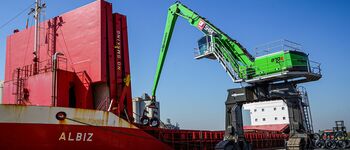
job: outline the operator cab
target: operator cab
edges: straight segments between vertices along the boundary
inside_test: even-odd
[[[196,49],[195,56],[196,59],[207,58],[212,59],[216,59],[216,58],[214,54],[215,47],[213,37],[212,35],[207,35],[205,36],[204,36],[198,40],[198,49]]]

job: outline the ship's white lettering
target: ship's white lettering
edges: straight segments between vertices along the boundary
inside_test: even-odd
[[[84,134],[83,137],[83,141],[86,141],[86,134]]]
[[[65,133],[67,132],[62,132],[58,140],[61,141],[73,141],[71,142],[78,141],[82,141],[91,142],[93,139],[93,133],[87,133],[75,132],[77,133],[73,132],[71,132]]]
[[[122,54],[121,50],[122,51],[121,47],[122,49],[121,44],[121,31],[117,30],[116,35],[116,42],[114,47],[116,52],[116,60],[117,58],[116,66],[117,64],[116,68],[118,72],[119,70],[119,73],[122,69],[122,56],[121,52]]]
[[[69,132],[68,137],[68,141],[74,141],[74,139],[71,139],[71,132]]]
[[[59,141],[64,140],[65,141],[66,140],[65,135],[65,133],[63,131],[59,139]]]
[[[87,141],[92,141],[92,139],[93,133],[88,133],[88,137]]]
[[[76,137],[76,141],[81,141],[82,137],[82,133],[77,133]]]

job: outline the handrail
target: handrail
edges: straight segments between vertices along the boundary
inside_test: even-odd
[[[31,63],[31,64],[16,68],[15,73],[19,68],[20,72],[19,77],[22,78],[26,78],[35,75],[34,72],[34,63]],[[51,59],[48,59],[38,62],[38,74],[45,73],[51,71],[52,71],[52,61]],[[61,65],[57,65],[57,69],[63,70],[67,70],[67,59],[62,57],[58,57],[58,63],[61,64]],[[12,77],[13,78],[12,80],[16,79],[13,77]],[[62,66],[62,63],[63,63],[64,66]],[[61,63],[59,63],[60,61]]]
[[[267,65],[265,66],[256,66],[252,67],[253,70],[249,70],[252,68],[247,69],[249,68],[247,68],[243,71],[247,73],[242,75],[254,75],[256,70],[257,69],[262,70],[275,69],[274,65]],[[321,64],[317,62],[312,61],[308,61],[310,62],[310,68],[313,70],[310,70],[310,73],[321,74],[321,70],[320,66]],[[303,60],[301,59],[286,59],[283,61],[281,61],[281,63],[285,63],[289,61],[290,60],[294,61]],[[292,66],[301,67],[308,67],[308,65],[294,65]],[[287,70],[287,68],[282,68],[282,70]],[[277,73],[277,70],[276,71]]]
[[[285,39],[280,39],[282,40],[278,40],[259,45],[254,48],[255,52],[255,56],[257,57],[262,56],[266,54],[268,54],[279,51],[295,50],[299,51],[303,51],[303,48],[301,44]]]
[[[108,110],[109,108],[109,106],[111,102],[109,97],[107,97],[99,103],[96,109],[99,110]]]

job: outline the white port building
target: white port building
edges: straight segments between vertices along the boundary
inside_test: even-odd
[[[134,122],[137,123],[141,123],[141,118],[145,109],[148,112],[144,114],[150,118],[152,117],[152,115],[160,120],[160,107],[159,102],[156,102],[155,105],[158,109],[153,109],[146,107],[151,104],[150,98],[147,94],[143,94],[143,96],[141,97],[136,97],[132,99],[133,107],[133,117],[135,118]]]
[[[288,108],[286,104],[283,100],[276,100],[274,101],[258,102],[254,103],[244,104],[243,106],[243,110],[245,111],[249,111],[250,116],[246,117],[247,118],[251,120],[246,122],[249,122],[251,126],[252,125],[263,125],[284,124],[289,124]]]

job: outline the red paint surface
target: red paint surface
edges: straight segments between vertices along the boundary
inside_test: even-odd
[[[224,131],[217,131],[195,130],[174,130],[164,129],[145,127],[141,127],[141,129],[152,135],[175,149],[190,149],[203,150],[214,149],[217,143],[224,139]],[[263,131],[254,130],[254,132],[250,131],[244,133],[245,139],[252,145],[254,149],[273,148],[279,148],[284,147],[285,143],[289,136],[288,134],[280,133],[279,132]]]
[[[105,30],[106,21],[102,19],[107,14],[103,14],[104,9],[102,8],[109,4],[103,1],[97,1],[58,16],[58,23],[56,45],[56,51],[64,53],[66,58],[68,59],[68,70],[78,72],[87,71],[93,82],[106,81],[106,74],[105,69],[106,63],[105,57],[101,57],[106,53],[106,47],[104,44],[105,38],[102,31]],[[34,28],[30,28],[11,35],[7,37],[6,63],[5,80],[7,81],[11,79],[13,70],[19,67],[31,64],[33,56],[32,54],[33,48],[33,38]],[[51,56],[47,54],[48,41],[47,36],[44,32],[46,30],[39,30],[41,31],[40,61],[51,59]],[[41,27],[48,29],[48,21],[41,23]]]
[[[109,99],[114,99],[115,113],[125,118],[124,109],[125,108],[130,119],[132,117],[131,84],[127,84],[126,80],[130,75],[126,17],[120,14],[112,14],[112,4],[104,1],[97,1],[53,18],[41,23],[41,33],[39,57],[40,59],[40,70],[38,75],[33,75],[32,65],[33,37],[34,27],[10,35],[7,39],[5,76],[4,98],[3,104],[17,104],[16,93],[17,89],[23,90],[24,88],[29,89],[29,99],[25,102],[27,105],[56,106],[61,106],[68,107],[70,103],[69,88],[74,88],[76,102],[74,107],[92,109],[96,107],[94,101],[100,101],[106,99],[100,97],[99,100],[94,100],[93,93],[93,87],[95,83],[109,86]],[[52,55],[56,52],[60,52],[64,54],[63,58],[58,60],[57,87],[57,102],[53,104],[52,95],[53,74],[52,71]],[[17,68],[30,70],[23,74],[22,71],[19,77],[24,80],[23,88],[18,88],[16,72]]]
[[[109,149],[128,150],[140,149],[151,150],[166,150],[171,148],[148,134],[139,129],[108,127],[99,127],[74,125],[33,124],[19,124],[1,123],[0,126],[0,149],[3,150],[24,149],[47,150],[68,150],[72,149],[76,150],[80,149],[89,150]],[[68,137],[69,131],[71,135],[70,139],[76,139],[76,133],[93,133],[92,141],[69,141]],[[65,134],[66,140],[59,140],[59,139],[63,131]],[[13,130],[7,130],[9,129],[15,129]]]
[[[55,51],[63,53],[67,61],[63,61],[59,62],[60,69],[77,73],[86,72],[85,76],[93,82],[104,82],[107,80],[106,71],[106,47],[105,43],[106,39],[105,35],[106,31],[106,20],[102,19],[106,16],[105,10],[107,6],[112,7],[109,3],[102,1],[97,1],[79,8],[49,20],[41,23],[41,27],[47,30],[41,29],[40,49],[39,54],[41,62],[41,73],[44,73],[43,68],[50,68],[45,71],[51,71],[51,61],[53,48],[57,48]],[[5,78],[6,85],[4,96],[4,104],[11,104],[15,101],[12,89],[15,89],[15,72],[16,68],[21,68],[32,64],[33,38],[34,28],[30,28],[8,36],[7,41],[6,57]],[[37,105],[53,105],[50,103],[52,94],[49,80],[53,77],[43,76],[41,74],[33,76],[20,76],[26,80],[24,86],[30,90],[30,103],[34,103]],[[79,100],[78,105],[84,108],[92,108],[91,95],[89,87],[87,89],[77,88],[76,90],[82,94],[76,96]],[[66,91],[66,89],[61,89],[67,87],[68,82],[77,83],[79,78],[68,77],[64,74],[59,74],[58,79],[62,86],[59,90]],[[59,100],[66,101],[67,95],[63,92],[58,92],[63,95],[58,95]],[[57,35],[55,41],[51,33],[56,30]],[[56,28],[50,27],[48,22],[54,24]],[[46,100],[37,100],[38,97],[43,99],[46,98]],[[64,107],[66,102],[61,102]],[[32,82],[29,80],[36,80],[36,82]],[[74,87],[80,87],[79,84]],[[82,79],[80,82],[85,83]],[[111,15],[111,11],[108,13]],[[54,23],[56,19],[56,25]]]
[[[38,74],[38,75],[27,78],[24,82],[25,87],[29,90],[29,98],[32,100],[27,103],[30,105],[38,105],[49,106],[51,105],[52,81],[52,75],[51,71],[46,73]],[[15,86],[13,82],[5,82],[4,85],[4,96],[3,103],[6,104],[13,104],[17,103],[16,98],[15,100],[15,95],[11,94],[15,92]]]
[[[272,125],[262,125],[248,126],[244,126],[243,129],[246,130],[253,130],[257,131],[255,130],[262,131],[268,131],[283,132],[288,129],[288,124],[276,124]]]
[[[131,99],[132,99],[131,91],[130,70],[129,55],[128,42],[127,29],[126,16],[119,14],[114,14],[113,17],[115,27],[114,28],[114,52],[113,52],[115,65],[114,73],[116,77],[116,84],[115,82],[116,88],[116,93],[117,97],[114,98],[117,100],[118,111],[117,114],[123,114],[124,112],[124,108],[126,108],[127,114],[131,119],[133,115],[132,108],[132,103]]]

